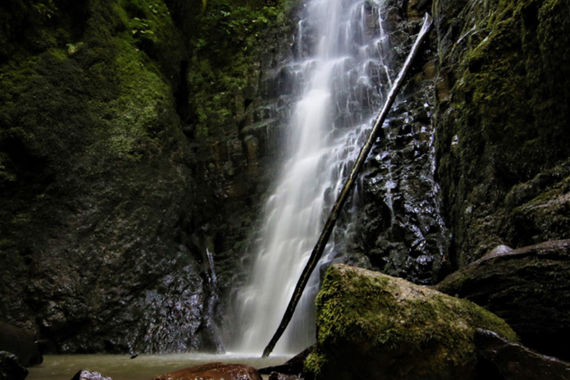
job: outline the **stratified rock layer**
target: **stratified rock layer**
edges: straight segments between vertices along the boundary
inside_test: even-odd
[[[475,379],[476,353],[473,338],[477,328],[489,329],[506,336],[516,342],[516,335],[503,320],[471,302],[451,297],[430,289],[414,285],[404,280],[357,268],[343,265],[333,265],[328,271],[317,301],[318,334],[316,351],[309,356],[305,368],[319,379],[330,379],[378,378],[387,379]]]

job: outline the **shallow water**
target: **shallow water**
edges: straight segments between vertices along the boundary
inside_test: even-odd
[[[212,362],[237,363],[248,364],[258,368],[282,364],[292,357],[290,356],[272,356],[268,358],[241,356],[228,354],[224,355],[189,354],[149,355],[140,355],[134,359],[130,359],[130,355],[45,355],[42,365],[29,368],[29,374],[26,380],[70,380],[81,369],[98,372],[105,376],[110,377],[114,380],[148,380],[158,375],[201,364]]]

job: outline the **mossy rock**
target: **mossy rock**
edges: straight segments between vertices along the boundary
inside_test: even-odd
[[[517,336],[502,319],[469,301],[451,297],[431,289],[415,285],[402,279],[391,277],[383,274],[345,265],[333,265],[328,270],[321,290],[317,299],[317,343],[315,351],[308,357],[305,364],[307,373],[319,379],[347,379],[370,378],[397,379],[473,379],[477,360],[474,342],[474,335],[477,328],[494,331],[516,342]]]

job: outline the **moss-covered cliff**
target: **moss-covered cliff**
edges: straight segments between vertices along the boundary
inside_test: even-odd
[[[244,128],[269,116],[254,110],[264,106],[258,98],[261,68],[271,66],[279,53],[294,2],[202,0],[185,1],[169,0],[10,0],[0,4],[0,190],[0,242],[2,299],[0,318],[39,332],[54,352],[145,352],[222,349],[215,322],[220,316],[216,294],[227,291],[244,248],[241,242],[250,234],[264,174],[260,156],[269,154],[265,128],[240,134]],[[207,253],[213,254],[219,282],[214,284]],[[275,26],[268,34],[268,24]]]
[[[439,41],[440,80],[438,87],[437,133],[438,179],[442,185],[448,223],[454,236],[451,257],[455,266],[462,266],[480,257],[499,243],[517,247],[553,239],[568,238],[570,222],[568,218],[568,160],[570,153],[569,65],[568,47],[570,31],[570,4],[564,1],[542,0],[508,1],[504,0],[480,1],[436,0],[433,5]]]
[[[196,183],[192,178],[192,159],[176,110],[176,99],[185,49],[165,4],[158,1],[26,1],[12,0],[0,5],[2,48],[0,58],[0,185],[2,191],[0,224],[2,265],[2,318],[35,328],[61,352],[125,351],[132,350],[150,351],[195,348],[200,344],[196,337],[203,317],[202,308],[209,293],[200,276],[201,247],[188,238],[198,226],[192,212],[196,196]]]

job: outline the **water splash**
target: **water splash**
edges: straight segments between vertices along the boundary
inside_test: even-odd
[[[261,353],[278,326],[290,297],[321,230],[328,208],[338,193],[355,160],[362,142],[362,132],[369,128],[371,118],[381,102],[384,89],[388,88],[390,80],[385,63],[388,47],[380,16],[379,3],[359,0],[313,0],[308,3],[296,37],[295,60],[288,69],[299,82],[292,87],[297,89],[299,98],[289,124],[288,158],[281,170],[274,192],[265,205],[264,220],[249,284],[238,295],[238,316],[240,320],[239,352]],[[315,339],[315,319],[314,300],[319,284],[319,270],[315,270],[288,328],[275,349],[276,353],[295,353],[312,344]],[[322,258],[323,265],[334,256],[334,244],[330,243]]]

